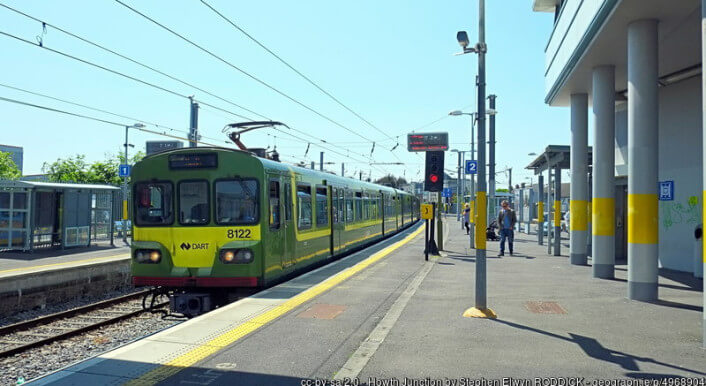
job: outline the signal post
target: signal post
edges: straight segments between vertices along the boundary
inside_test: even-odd
[[[430,232],[431,236],[427,238],[425,250],[425,257],[430,253],[438,255],[438,250],[443,250],[443,231],[441,213],[442,208],[441,203],[441,192],[443,191],[444,173],[444,151],[448,150],[448,133],[442,132],[440,133],[412,133],[408,134],[408,151],[413,152],[426,152],[425,172],[424,191],[437,193],[437,205],[422,204],[421,212],[428,228],[428,219],[432,220],[431,228]],[[434,221],[433,217],[438,210],[437,223],[437,242],[434,241]],[[428,206],[432,207],[432,215],[428,218],[424,216]]]

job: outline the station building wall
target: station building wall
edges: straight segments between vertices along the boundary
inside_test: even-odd
[[[701,217],[703,203],[701,178],[702,174],[701,86],[700,77],[696,77],[669,86],[660,88],[659,92],[658,169],[658,181],[674,181],[674,201],[659,201],[659,261],[661,267],[688,272],[694,272],[694,229],[702,222]],[[616,134],[615,146],[616,176],[627,176],[628,151],[627,144],[627,112],[625,102],[616,106]]]

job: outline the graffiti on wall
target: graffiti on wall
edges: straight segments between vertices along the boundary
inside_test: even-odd
[[[698,196],[691,196],[684,203],[675,201],[667,202],[664,201],[660,202],[661,211],[660,220],[664,228],[668,229],[677,224],[691,224],[695,225],[701,222],[701,211],[699,207],[699,200]]]

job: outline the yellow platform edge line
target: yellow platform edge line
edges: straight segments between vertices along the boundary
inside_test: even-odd
[[[56,263],[34,266],[14,268],[15,269],[0,270],[0,274],[2,274],[10,272],[29,271],[51,267],[55,267],[74,264],[86,263],[93,262],[115,258],[120,257],[130,257],[129,252],[124,254],[118,254],[109,256],[92,258],[87,259],[70,261],[66,262]]]
[[[377,252],[371,256],[353,266],[346,269],[275,307],[259,315],[252,317],[226,332],[167,362],[135,379],[128,381],[123,385],[154,385],[167,379],[184,369],[220,351],[270,322],[275,320],[304,303],[327,291],[388,255],[420,234],[424,229],[421,225],[418,229],[403,239]]]

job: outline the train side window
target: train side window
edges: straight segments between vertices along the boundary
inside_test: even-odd
[[[354,221],[354,206],[351,193],[348,189],[345,193],[346,216],[346,222],[350,222],[349,223]]]
[[[333,188],[332,189],[332,220],[334,224],[338,223],[338,200],[337,189]]]
[[[297,199],[298,219],[297,223],[298,229],[310,229],[312,225],[312,211],[311,188],[309,184],[303,185],[297,185]]]
[[[269,183],[269,223],[271,229],[280,229],[280,183],[277,181],[272,181],[272,179]]]
[[[328,208],[327,191],[326,187],[320,187],[316,186],[316,220],[317,226],[321,226],[329,224]]]
[[[292,201],[291,184],[287,182],[287,183],[284,184],[284,204],[285,206],[284,211],[284,215],[285,221],[287,221],[291,220],[292,216],[291,215]]]
[[[342,189],[338,189],[338,205],[337,209],[338,211],[339,222],[344,222],[344,203],[345,205],[344,198],[344,190]]]
[[[179,223],[183,225],[202,225],[210,222],[210,211],[208,182],[204,180],[202,181],[183,181],[178,183],[179,205]]]
[[[360,221],[362,220],[363,200],[362,196],[362,192],[356,192],[354,202],[355,200],[355,221]]]

